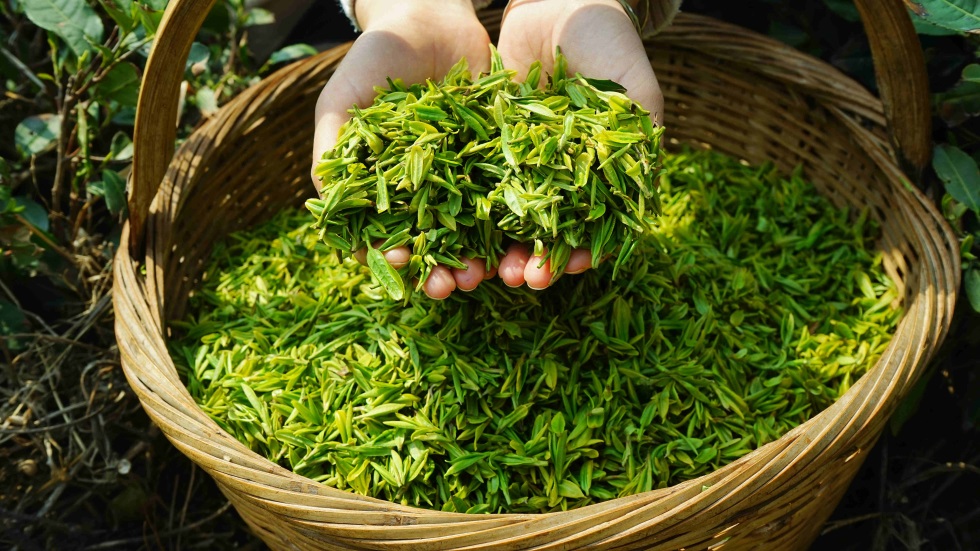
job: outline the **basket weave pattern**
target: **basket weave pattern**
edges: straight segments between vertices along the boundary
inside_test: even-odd
[[[252,226],[287,206],[296,205],[313,192],[309,177],[313,106],[319,91],[347,50],[346,45],[285,68],[242,93],[185,142],[174,157],[146,218],[145,256],[123,246],[115,265],[116,328],[125,373],[147,412],[176,447],[207,471],[257,534],[274,549],[623,549],[791,549],[808,547],[836,505],[900,399],[908,392],[949,328],[959,275],[956,241],[936,210],[922,195],[905,187],[889,146],[880,101],[829,66],[764,37],[702,17],[682,15],[646,48],[665,95],[669,145],[711,148],[757,164],[770,161],[786,172],[801,164],[807,177],[838,205],[870,206],[884,231],[880,244],[888,273],[899,284],[906,313],[882,359],[835,404],[785,436],[708,475],[675,486],[565,512],[537,515],[469,515],[416,509],[332,489],[295,474],[254,453],[218,427],[196,405],[181,381],[166,346],[168,321],[180,318],[213,244],[231,232]]]

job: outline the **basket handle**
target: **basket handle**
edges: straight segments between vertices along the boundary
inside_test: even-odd
[[[179,89],[191,45],[216,0],[172,0],[168,5],[155,39],[143,76],[134,129],[134,155],[129,201],[130,246],[134,250],[140,250],[149,209],[173,156],[176,131]],[[915,181],[928,162],[930,154],[930,109],[924,56],[917,36],[902,0],[856,0],[871,46],[877,78],[893,144],[907,172]]]
[[[869,40],[877,81],[891,140],[901,167],[913,182],[919,182],[931,158],[932,149],[931,138],[931,110],[928,79],[923,49],[903,0],[856,0],[856,4]]]

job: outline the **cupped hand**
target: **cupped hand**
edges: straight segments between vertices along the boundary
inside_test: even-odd
[[[441,2],[358,0],[356,4],[356,16],[364,32],[357,39],[321,93],[317,102],[313,155],[314,170],[324,153],[335,145],[341,127],[350,117],[348,111],[353,104],[364,108],[372,103],[376,94],[374,87],[385,85],[387,78],[400,79],[409,84],[443,77],[456,62],[465,57],[473,73],[488,71],[490,63],[489,36],[476,16],[470,0],[445,0]],[[444,298],[457,288],[468,290],[474,288],[487,276],[482,263],[470,262],[473,271],[435,266],[423,289],[431,298]],[[406,246],[385,251],[386,259],[396,268],[405,266],[411,254]],[[355,255],[363,263],[365,250]],[[314,184],[319,190],[320,182],[313,175]]]
[[[613,80],[626,88],[626,94],[650,112],[653,121],[660,123],[663,109],[663,97],[642,42],[624,9],[616,0],[511,0],[504,17],[498,43],[498,49],[505,66],[518,71],[518,78],[523,78],[533,61],[541,61],[543,74],[553,74],[556,48],[560,48],[567,61],[569,74],[580,73],[591,78]],[[552,279],[547,264],[541,265],[540,258],[529,257],[526,247],[517,247],[518,254],[510,255],[501,261],[499,272],[506,283],[513,286],[526,282],[532,288],[545,288]],[[591,257],[588,250],[574,250],[564,272],[568,274],[579,273],[591,268]]]

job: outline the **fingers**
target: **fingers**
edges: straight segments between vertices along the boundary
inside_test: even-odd
[[[393,248],[383,252],[386,260],[394,268],[399,269],[407,265],[411,257],[411,252],[407,247],[403,246]],[[367,248],[362,248],[354,252],[353,256],[361,265],[367,265]],[[379,248],[383,241],[378,240],[371,245],[375,248]]]
[[[571,275],[582,273],[592,267],[591,256],[591,252],[586,249],[574,249],[571,253],[563,273]]]
[[[528,245],[516,243],[508,248],[507,252],[500,262],[498,274],[505,284],[511,287],[518,287],[526,282],[531,289],[540,290],[545,289],[552,283],[553,277],[549,260],[542,262],[544,256],[533,256]],[[591,268],[591,253],[585,249],[574,249],[564,271],[567,274],[576,274],[581,273]]]
[[[553,277],[550,260],[542,262],[544,256],[531,256],[524,269],[524,278],[529,287],[536,290],[546,289],[553,281]],[[592,267],[590,251],[585,249],[574,249],[562,273],[572,275],[584,272]]]
[[[524,273],[524,279],[529,288],[536,290],[542,290],[548,287],[552,279],[551,267],[550,260],[544,260],[544,256],[540,256],[532,255],[525,266]]]
[[[664,99],[660,86],[645,52],[641,55],[635,54],[633,69],[627,70],[620,83],[625,87],[627,95],[650,113],[650,118],[654,123],[659,125],[663,123]]]
[[[411,252],[407,247],[403,246],[401,247],[397,247],[384,252],[384,255],[389,264],[394,268],[399,269],[407,265],[411,257]]]
[[[462,262],[467,265],[467,269],[451,268],[441,265],[435,266],[423,287],[424,292],[431,298],[439,300],[445,299],[457,288],[463,291],[472,291],[484,280],[492,278],[496,273],[496,267],[488,273],[485,267],[485,260],[477,259],[463,258]],[[410,248],[402,246],[383,251],[385,258],[392,267],[399,269],[407,265],[411,257]],[[362,247],[352,255],[361,265],[366,265],[367,249]],[[371,245],[376,248],[382,245],[382,241],[378,240]]]
[[[510,246],[497,267],[487,270],[485,260],[481,259],[461,258],[467,268],[452,268],[442,265],[434,266],[422,289],[432,299],[443,300],[457,289],[466,292],[476,289],[482,282],[499,275],[507,286],[518,287],[526,283],[530,289],[545,290],[552,282],[552,274],[550,260],[544,260],[544,256],[533,256],[529,245],[517,243]],[[591,268],[591,253],[585,249],[574,249],[563,273],[571,275],[581,273]],[[403,246],[384,251],[385,258],[392,267],[399,269],[407,265],[411,257],[411,250]],[[354,257],[361,265],[366,265],[367,248],[362,248],[354,253]],[[381,245],[380,239],[371,245],[376,248]]]
[[[531,255],[529,247],[525,244],[515,243],[510,246],[500,262],[498,270],[498,274],[505,284],[511,287],[518,287],[525,282],[525,268]]]
[[[485,261],[481,259],[475,259],[463,258],[462,262],[467,265],[467,269],[453,268],[452,273],[456,283],[456,287],[462,291],[471,291],[477,287],[486,277]]]
[[[423,289],[427,296],[433,299],[442,300],[448,297],[457,287],[456,281],[450,269],[442,265],[438,265],[432,268],[428,278],[423,285]]]

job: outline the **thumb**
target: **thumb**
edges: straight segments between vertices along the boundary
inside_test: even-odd
[[[633,67],[625,71],[619,83],[626,88],[626,95],[649,112],[651,120],[656,124],[663,124],[664,98],[657,79],[644,50],[641,46],[635,56]]]
[[[341,128],[351,117],[349,111],[354,105],[365,107],[372,103],[376,94],[373,86],[383,84],[387,76],[394,72],[399,47],[404,50],[403,44],[385,34],[369,32],[361,35],[348,52],[319,95],[315,110],[315,129],[313,142],[311,176],[315,185],[319,191],[320,183],[315,174],[315,169],[324,154],[335,146]]]
[[[353,86],[343,78],[339,69],[322,90],[317,102],[315,112],[315,128],[313,141],[311,175],[315,187],[320,190],[320,182],[315,174],[316,168],[325,153],[335,146],[341,127],[350,117],[347,111],[360,100]]]
[[[319,193],[321,185],[320,179],[316,176],[316,169],[326,152],[333,148],[337,141],[339,130],[343,123],[341,119],[333,113],[323,113],[321,116],[318,109],[313,142],[313,154],[310,174],[314,185]]]
[[[651,120],[661,124],[663,113],[663,96],[642,41],[622,8],[604,0],[593,0],[572,10],[565,20],[557,37],[557,42],[568,60],[569,72],[573,74],[577,72],[589,77],[610,79],[624,86],[629,97],[650,112]]]

